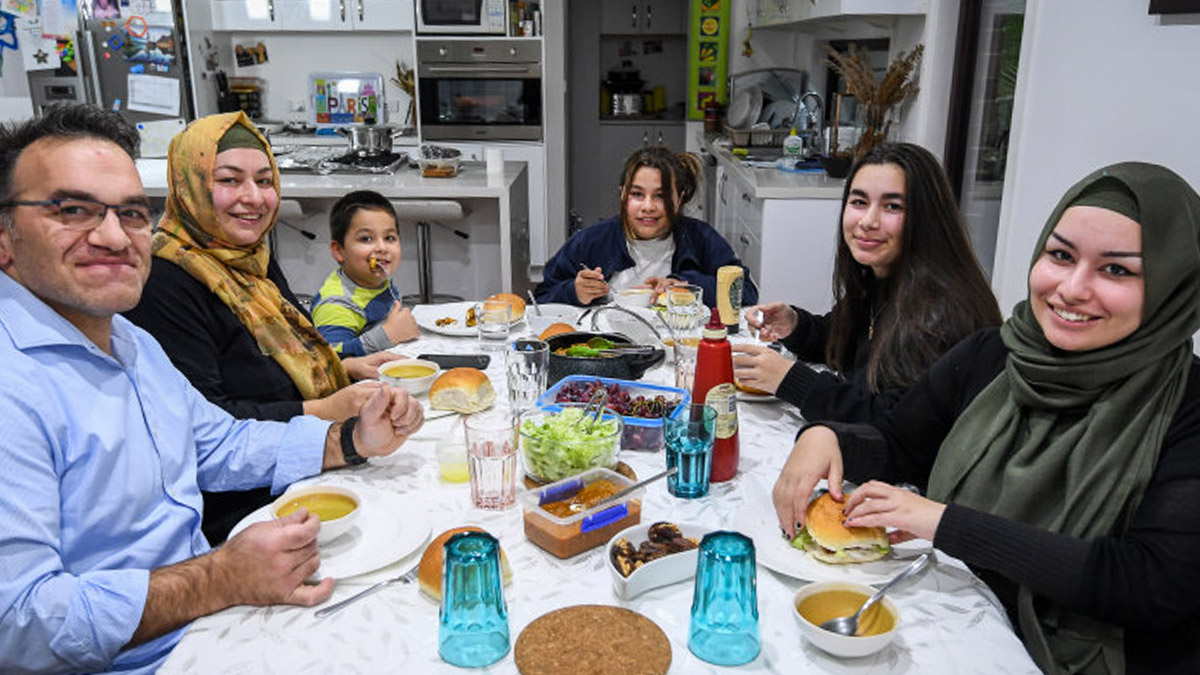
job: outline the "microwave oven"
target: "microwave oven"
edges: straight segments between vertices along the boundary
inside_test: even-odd
[[[506,35],[508,27],[508,0],[416,0],[417,16],[417,32],[424,34],[483,34]]]

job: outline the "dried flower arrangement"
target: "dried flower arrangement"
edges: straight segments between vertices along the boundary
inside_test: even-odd
[[[909,52],[900,52],[889,65],[882,79],[876,80],[874,72],[867,60],[865,52],[852,45],[846,54],[829,48],[827,58],[822,62],[844,78],[846,93],[856,99],[862,112],[864,127],[855,147],[855,156],[860,156],[870,149],[887,139],[892,121],[888,116],[893,108],[901,104],[919,92],[919,86],[912,80],[923,53],[923,44],[918,44]],[[831,153],[836,154],[838,148],[831,148]]]
[[[396,76],[389,80],[409,96],[409,108],[404,122],[406,126],[411,121],[415,121],[415,75],[414,70],[398,60],[396,62]]]

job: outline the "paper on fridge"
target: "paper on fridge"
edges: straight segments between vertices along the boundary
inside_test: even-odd
[[[178,116],[180,107],[180,80],[173,78],[139,74],[129,74],[127,82],[128,102],[127,106],[129,110],[173,116]]]

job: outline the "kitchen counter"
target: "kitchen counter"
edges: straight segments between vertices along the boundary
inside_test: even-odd
[[[809,173],[787,172],[772,168],[762,168],[747,165],[733,155],[725,142],[709,142],[708,149],[721,165],[741,183],[747,187],[755,199],[830,199],[841,200],[845,179],[831,178],[823,172]]]
[[[453,178],[424,178],[418,169],[401,169],[393,174],[334,173],[327,175],[285,172],[280,174],[281,222],[288,227],[277,229],[276,252],[293,288],[301,292],[318,289],[333,264],[326,245],[327,213],[333,201],[354,190],[373,190],[394,201],[400,214],[402,241],[406,238],[405,258],[415,263],[402,265],[394,277],[405,293],[416,291],[418,285],[416,252],[413,220],[405,216],[404,200],[454,200],[463,204],[464,220],[432,228],[433,290],[440,293],[450,292],[465,297],[484,297],[498,291],[523,293],[529,286],[529,182],[526,162],[506,161],[503,175],[489,175],[483,162],[463,162],[459,175]],[[150,198],[164,198],[167,193],[167,159],[138,159],[137,166],[145,189]],[[455,231],[469,233],[469,238],[456,236]]]

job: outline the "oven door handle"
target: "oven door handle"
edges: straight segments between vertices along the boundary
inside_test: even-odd
[[[442,75],[469,78],[481,75],[501,74],[508,75],[515,75],[525,77],[539,77],[538,69],[523,65],[473,65],[468,67],[458,66],[444,66],[430,65],[423,69],[423,74],[434,75]]]

